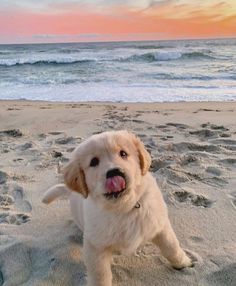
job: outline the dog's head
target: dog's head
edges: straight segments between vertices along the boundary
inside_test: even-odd
[[[137,188],[140,186],[142,178],[148,171],[151,161],[150,155],[145,148],[143,143],[133,134],[126,131],[113,131],[100,134],[94,135],[79,145],[74,152],[71,160],[65,168],[64,175],[64,179],[67,186],[71,189],[82,194],[86,198],[89,196],[95,200],[103,204],[106,208],[113,209],[120,209],[127,210],[136,203],[137,195]]]

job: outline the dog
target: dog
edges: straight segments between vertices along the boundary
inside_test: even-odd
[[[113,251],[126,254],[133,253],[143,243],[151,241],[159,247],[163,255],[175,269],[179,269],[192,266],[192,261],[181,247],[171,226],[168,216],[167,208],[155,179],[149,171],[151,163],[151,157],[141,140],[133,134],[125,130],[100,133],[92,136],[77,147],[73,152],[72,158],[64,168],[64,184],[54,186],[44,194],[43,203],[49,203],[63,195],[69,195],[71,210],[74,220],[83,233],[84,239],[83,249],[84,259],[87,270],[87,286],[112,286],[111,260]]]

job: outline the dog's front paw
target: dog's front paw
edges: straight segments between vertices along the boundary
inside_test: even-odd
[[[177,263],[172,263],[172,267],[178,270],[180,270],[187,267],[193,267],[194,265],[194,264],[191,258],[183,251],[182,257],[180,261]]]

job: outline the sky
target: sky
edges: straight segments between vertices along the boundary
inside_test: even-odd
[[[236,37],[236,0],[227,0],[223,1],[213,0],[100,0],[20,0],[0,0],[0,43],[33,43],[68,42],[113,41],[148,40],[159,40],[182,39]]]

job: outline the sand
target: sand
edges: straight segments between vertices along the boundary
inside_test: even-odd
[[[61,166],[67,162],[74,147],[90,135],[107,130],[127,129],[139,135],[152,155],[152,163],[151,170],[158,181],[169,210],[170,219],[183,248],[196,260],[195,267],[178,271],[171,268],[151,242],[141,248],[132,256],[114,256],[112,267],[114,281],[114,285],[186,286],[190,285],[211,286],[236,286],[236,102],[137,104],[63,103],[21,101],[0,101],[0,286],[28,285],[86,285],[86,273],[82,255],[83,236],[71,218],[68,202],[65,197],[49,206],[43,205],[41,199],[46,189],[59,181]]]

